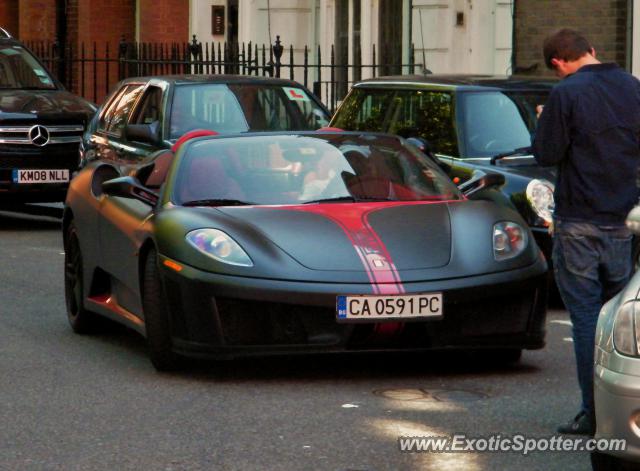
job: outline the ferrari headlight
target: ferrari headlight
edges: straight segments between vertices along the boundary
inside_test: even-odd
[[[532,179],[527,186],[526,191],[527,200],[537,215],[547,224],[551,224],[554,208],[555,206],[553,192],[554,194],[554,185],[546,180]]]
[[[527,245],[528,239],[527,231],[523,227],[516,223],[512,222],[501,222],[494,225],[493,232],[493,246],[495,259],[499,261],[509,259],[517,256],[522,253]]]
[[[614,322],[613,333],[613,342],[615,350],[624,355],[632,356],[636,357],[640,356],[638,349],[639,334],[638,329],[640,326],[640,309],[635,309],[637,301],[632,301],[624,304],[619,308]]]
[[[247,254],[236,241],[223,231],[216,229],[198,229],[188,233],[185,238],[191,245],[201,252],[220,262],[232,265],[249,267],[253,266],[253,262]]]

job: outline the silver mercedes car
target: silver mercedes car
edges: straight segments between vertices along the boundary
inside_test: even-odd
[[[596,333],[594,393],[596,418],[596,439],[620,439],[627,440],[625,450],[592,453],[592,462],[594,471],[640,469],[640,271],[637,269],[631,280],[624,289],[604,305],[600,313]],[[636,236],[640,236],[640,204],[632,210],[627,219],[627,225]]]

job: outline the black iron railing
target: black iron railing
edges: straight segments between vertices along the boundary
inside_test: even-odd
[[[83,43],[76,47],[69,44],[62,46],[56,42],[27,42],[28,46],[69,90],[97,103],[101,102],[110,89],[120,80],[128,77],[173,74],[233,74],[280,77],[296,80],[312,90],[333,111],[354,81],[386,73],[413,73],[422,71],[422,65],[414,62],[414,48],[411,47],[408,64],[379,63],[376,58],[377,54],[375,45],[371,46],[371,58],[363,58],[360,49],[355,50],[353,64],[345,63],[338,58],[334,46],[329,49],[328,60],[319,46],[313,50],[307,46],[300,49],[283,46],[278,35],[273,46],[259,45],[252,43],[202,43],[194,36],[192,42],[167,44],[153,43],[132,43],[121,40],[116,50],[107,43],[100,45],[95,42],[88,45]]]

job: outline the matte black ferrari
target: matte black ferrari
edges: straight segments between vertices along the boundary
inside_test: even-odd
[[[68,318],[74,330],[81,333],[99,329],[103,316],[130,326],[146,337],[152,363],[160,370],[176,368],[182,356],[230,357],[260,353],[408,350],[451,348],[498,350],[507,359],[517,359],[523,350],[543,347],[546,298],[546,262],[525,223],[516,211],[485,200],[473,202],[471,194],[483,187],[505,181],[487,176],[466,184],[461,192],[435,163],[400,137],[381,134],[336,132],[233,134],[187,140],[174,154],[165,150],[151,162],[123,174],[115,164],[93,160],[71,182],[64,213],[65,283]]]

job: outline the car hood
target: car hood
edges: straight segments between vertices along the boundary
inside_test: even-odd
[[[498,172],[512,175],[516,175],[531,179],[544,179],[549,181],[555,183],[557,176],[557,167],[542,167],[538,165],[533,157],[520,160],[514,160],[508,161],[506,160],[498,161],[497,165],[482,165],[489,171]]]
[[[347,270],[366,271],[378,268],[387,269],[408,270],[441,267],[448,264],[451,251],[451,231],[448,204],[416,204],[362,203],[358,204],[320,204],[265,207],[250,209],[247,219],[269,239],[302,265],[313,270]],[[224,208],[220,210],[230,215],[238,214],[240,208]]]
[[[84,120],[93,115],[96,107],[84,99],[64,90],[0,90],[0,119],[4,122],[12,120],[36,120],[44,118],[68,117],[73,114]]]
[[[383,283],[399,280],[403,282],[457,278],[520,268],[535,263],[540,253],[529,232],[529,247],[521,256],[498,263],[494,258],[492,240],[493,226],[496,222],[510,220],[527,227],[515,211],[484,201],[461,201],[435,203],[403,202],[228,207],[208,208],[174,208],[160,213],[157,220],[157,234],[161,253],[176,260],[210,271],[236,275],[309,281],[368,283]],[[251,268],[230,266],[215,261],[186,246],[183,236],[191,230],[207,227],[223,230],[237,241],[250,256],[254,264]]]

